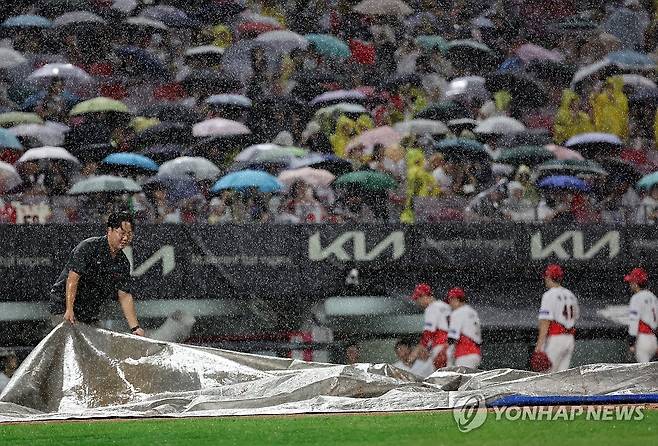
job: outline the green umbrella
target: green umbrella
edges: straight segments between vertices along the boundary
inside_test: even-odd
[[[521,165],[534,166],[555,158],[552,153],[542,146],[518,146],[510,149],[503,149],[496,161],[499,163],[517,165]]]
[[[463,138],[451,138],[442,140],[434,146],[435,150],[444,154],[445,156],[450,157],[463,158],[473,160],[490,160],[490,156],[482,143],[471,139]]]
[[[289,146],[291,147],[286,147],[276,148],[258,153],[251,161],[263,163],[272,162],[279,162],[289,160],[293,158],[301,158],[309,154],[308,150],[301,148]]]
[[[93,176],[80,181],[73,185],[68,192],[69,195],[78,195],[100,193],[122,193],[141,192],[141,187],[133,179],[116,176],[108,175],[103,175],[99,176]]]
[[[8,112],[0,114],[0,127],[7,128],[13,127],[18,125],[27,124],[42,124],[44,123],[43,119],[34,113],[16,112]]]
[[[558,174],[573,175],[583,174],[584,175],[607,175],[607,171],[601,167],[598,163],[590,160],[550,160],[541,164],[536,167],[537,172],[541,175],[547,174],[554,175]]]
[[[650,189],[655,186],[658,185],[658,171],[651,174],[649,174],[645,176],[637,183],[637,187],[641,189]]]
[[[342,59],[350,57],[351,53],[349,47],[345,42],[338,38],[327,34],[307,34],[305,37],[312,45],[316,52],[325,56],[334,57]]]
[[[434,35],[420,35],[415,40],[416,44],[420,46],[426,50],[430,50],[437,49],[442,52],[446,52],[448,48],[448,43],[445,39],[440,36]]]
[[[79,115],[89,113],[103,113],[108,112],[129,113],[127,106],[121,102],[107,97],[98,97],[77,104],[70,112],[71,116]]]
[[[393,189],[397,187],[397,183],[391,176],[377,171],[364,170],[345,174],[339,177],[332,183],[335,188],[359,188],[370,191],[383,191],[389,189]]]

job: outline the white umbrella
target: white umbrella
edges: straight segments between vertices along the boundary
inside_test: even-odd
[[[623,144],[620,138],[614,134],[595,132],[590,132],[588,133],[582,133],[574,136],[567,140],[564,146],[571,148],[581,145],[592,144],[607,144],[617,146],[622,146]]]
[[[322,115],[330,115],[334,113],[355,114],[367,114],[368,110],[363,106],[359,104],[354,104],[343,102],[337,104],[325,107],[318,109],[314,115],[316,118]]]
[[[504,116],[494,116],[483,121],[474,129],[474,133],[485,134],[493,134],[497,135],[518,133],[526,130],[526,127],[519,121],[513,118]]]
[[[275,149],[281,148],[281,146],[276,144],[268,143],[263,144],[258,144],[250,146],[241,151],[235,158],[234,160],[238,162],[247,162],[251,160],[256,157],[260,153]]]
[[[18,137],[29,138],[33,138],[44,145],[50,144],[59,145],[64,144],[65,138],[65,132],[51,125],[43,124],[21,124],[8,129],[9,132]]]
[[[0,192],[5,193],[16,187],[22,183],[22,181],[19,175],[14,166],[6,162],[0,161]]]
[[[130,14],[137,8],[138,4],[138,0],[113,0],[111,8],[112,9],[119,11],[125,14]]]
[[[185,56],[211,55],[221,55],[224,53],[224,49],[213,45],[206,45],[202,46],[188,48],[185,52]]]
[[[313,106],[321,104],[329,104],[339,102],[358,102],[362,101],[366,99],[366,95],[358,90],[336,90],[334,91],[330,91],[317,96],[309,104]]]
[[[570,85],[572,89],[578,84],[588,78],[613,65],[608,59],[604,59],[591,64],[587,65],[580,69],[575,73],[573,77]]]
[[[59,78],[71,80],[78,82],[91,83],[92,79],[91,76],[82,69],[70,64],[53,63],[51,64],[47,64],[31,73],[27,78],[28,81],[41,81],[46,80],[48,81],[53,78]]]
[[[491,97],[491,93],[487,90],[485,78],[480,76],[466,76],[453,79],[449,84],[445,94],[447,99],[455,99],[459,98],[487,100]]]
[[[416,119],[414,120],[404,121],[396,123],[393,127],[394,130],[400,134],[404,135],[408,134],[417,135],[443,135],[449,133],[448,127],[441,121],[421,119]]]
[[[252,106],[252,101],[244,95],[232,94],[218,94],[209,96],[204,102],[211,105],[220,106],[236,106],[240,107],[249,108]]]
[[[16,164],[19,164],[31,161],[50,160],[60,160],[69,162],[77,165],[80,164],[79,160],[68,151],[61,147],[45,146],[43,147],[35,148],[27,150],[18,160]]]
[[[169,29],[165,24],[160,21],[152,19],[145,17],[131,17],[126,19],[125,23],[136,27],[149,28],[156,30],[164,31],[168,31]]]
[[[266,32],[258,36],[255,41],[265,44],[270,48],[283,51],[291,51],[295,49],[307,49],[309,41],[305,37],[297,33],[287,30],[276,30],[272,31]]]
[[[239,122],[227,119],[219,118],[208,119],[194,125],[192,131],[193,136],[200,137],[208,137],[229,136],[244,135],[252,133],[245,125]]]
[[[207,159],[202,157],[194,157],[182,156],[166,162],[161,165],[157,176],[164,177],[189,176],[194,178],[199,181],[202,180],[216,180],[220,175],[220,170],[217,166]]]
[[[53,20],[53,27],[64,27],[72,25],[81,24],[93,24],[104,25],[107,23],[104,19],[97,15],[93,13],[86,11],[72,11],[74,12],[69,12],[62,15]]]
[[[17,66],[21,65],[27,62],[27,59],[19,52],[9,48],[0,48],[0,69],[6,69],[13,68]]]
[[[124,193],[141,192],[141,187],[133,180],[129,178],[109,175],[102,175],[98,176],[92,176],[84,179],[74,184],[68,192],[69,195],[75,195],[99,193]]]
[[[378,15],[401,16],[405,16],[411,14],[413,11],[403,0],[363,0],[352,8],[357,12],[366,15]]]
[[[297,169],[287,170],[279,174],[278,178],[280,182],[287,186],[291,186],[295,181],[303,181],[308,184],[315,187],[327,187],[336,177],[330,172],[323,169],[316,169],[307,167]]]

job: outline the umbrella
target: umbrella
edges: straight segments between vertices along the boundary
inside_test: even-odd
[[[634,164],[616,158],[606,157],[597,157],[597,163],[608,173],[607,180],[609,184],[618,184],[623,182],[627,182],[633,184],[637,183],[641,179],[642,175]]]
[[[237,78],[217,70],[204,69],[194,70],[185,77],[182,82],[183,87],[189,92],[199,91],[208,94],[232,93],[237,92],[243,88],[242,82]]]
[[[423,119],[413,119],[415,120],[404,121],[394,124],[393,129],[403,135],[409,134],[416,135],[422,135],[426,134],[431,135],[444,135],[449,133],[449,129],[443,122],[439,121]]]
[[[347,151],[354,147],[361,145],[364,147],[367,152],[372,152],[374,146],[380,144],[385,147],[397,144],[401,141],[402,137],[400,133],[389,126],[384,126],[365,131],[350,141],[347,146]]]
[[[364,0],[353,7],[353,10],[361,14],[368,15],[402,16],[410,15],[413,11],[404,1],[398,0]]]
[[[109,155],[102,160],[103,165],[118,166],[148,171],[158,171],[159,167],[152,159],[140,154],[134,153],[123,152],[121,153],[114,153]]]
[[[134,193],[142,191],[141,187],[132,179],[123,177],[108,175],[100,175],[98,176],[92,176],[75,183],[68,192],[69,195],[78,195],[100,193]]]
[[[229,107],[248,108],[252,108],[252,101],[244,95],[232,94],[220,94],[218,95],[212,95],[205,99],[205,103],[213,106],[220,107],[231,106]]]
[[[184,123],[170,122],[164,122],[148,128],[136,134],[135,141],[134,140],[135,145],[141,147],[158,144],[168,144],[172,143],[177,144],[186,144],[192,142],[192,135],[190,126]]]
[[[467,71],[475,70],[477,71],[493,67],[495,58],[492,50],[486,45],[476,41],[475,40],[453,40],[448,43],[448,47],[447,58],[456,66]]]
[[[350,161],[344,159],[336,156],[316,153],[313,153],[308,156],[292,162],[290,166],[293,168],[310,167],[318,169],[326,170],[337,176],[352,172],[354,168]]]
[[[6,162],[0,161],[0,193],[5,193],[11,190],[20,185],[22,181],[19,175],[14,166]]]
[[[343,41],[333,36],[326,34],[306,34],[306,39],[313,45],[313,49],[318,53],[324,56],[333,57],[344,59],[350,57],[351,53],[348,45]]]
[[[479,123],[477,120],[469,118],[462,118],[460,119],[456,119],[448,120],[446,123],[448,127],[454,134],[459,135],[462,131],[467,130],[472,132]]]
[[[82,10],[87,10],[92,8],[89,0],[40,0],[30,3],[36,3],[39,14],[48,17],[55,17],[67,12]]]
[[[448,48],[448,43],[443,37],[434,35],[421,35],[416,38],[415,41],[417,45],[427,50],[432,50],[436,49],[442,52],[446,52]]]
[[[242,38],[248,38],[260,35],[269,32],[277,30],[282,30],[282,24],[276,23],[248,22],[242,22],[237,27],[237,31],[238,35]]]
[[[416,118],[437,120],[442,121],[448,121],[453,119],[468,118],[472,117],[471,112],[463,105],[457,102],[447,100],[432,104],[422,110],[415,116]]]
[[[37,141],[42,145],[51,144],[59,145],[64,144],[64,135],[66,132],[47,124],[20,124],[8,129],[10,134],[23,138],[31,138]]]
[[[653,188],[654,186],[658,185],[658,172],[654,172],[643,177],[641,179],[637,184],[637,188],[640,189],[644,189],[649,190]]]
[[[234,172],[223,177],[214,184],[210,191],[213,193],[218,193],[223,190],[229,189],[234,190],[243,190],[253,188],[257,188],[260,192],[267,193],[278,191],[282,189],[281,183],[273,176],[263,171],[255,170],[241,170],[243,171]]]
[[[336,178],[332,173],[326,170],[306,167],[307,168],[302,168],[283,171],[278,177],[279,181],[288,187],[297,181],[302,181],[314,187],[326,187]]]
[[[163,123],[167,122],[176,123],[186,123],[191,125],[204,119],[201,114],[195,108],[183,104],[171,103],[164,103],[152,104],[142,109],[136,114],[140,116],[157,118],[159,120]]]
[[[309,42],[304,36],[288,30],[274,30],[259,35],[255,40],[256,41],[272,49],[288,52],[297,49],[307,49]]]
[[[523,60],[526,63],[539,60],[540,61],[546,60],[558,63],[562,62],[564,59],[564,55],[558,51],[553,50],[549,50],[543,47],[531,43],[527,43],[518,47],[515,51],[516,56]]]
[[[2,23],[2,27],[7,28],[49,28],[52,26],[52,22],[46,18],[38,15],[20,15],[18,16],[14,16],[7,19]]]
[[[220,58],[225,53],[224,49],[214,45],[205,45],[189,48],[185,52],[185,57],[194,57],[201,56],[210,57],[215,56]]]
[[[185,146],[179,144],[171,143],[167,143],[163,144],[158,144],[150,145],[140,151],[140,154],[147,156],[157,161],[163,162],[179,157],[185,153],[187,149]]]
[[[513,118],[502,116],[495,116],[482,121],[474,130],[475,133],[482,134],[503,135],[517,133],[525,131],[526,127],[519,121]]]
[[[342,175],[336,179],[333,183],[334,188],[340,188],[344,189],[349,188],[355,188],[370,191],[384,191],[390,189],[394,189],[398,186],[396,181],[390,176],[380,172],[368,170],[363,170],[361,171],[353,172]]]
[[[245,162],[252,161],[258,154],[276,149],[280,149],[282,147],[276,144],[266,143],[264,144],[260,144],[252,145],[248,147],[243,150],[236,156],[234,160],[238,162]]]
[[[650,57],[645,54],[630,50],[623,50],[621,51],[611,52],[604,58],[622,70],[637,70],[642,71],[653,70],[656,68],[656,64]]]
[[[227,119],[217,118],[206,120],[194,125],[192,131],[193,136],[198,137],[216,137],[242,135],[251,134],[251,131],[243,124],[239,122]]]
[[[331,116],[335,114],[344,114],[353,117],[352,115],[368,114],[368,110],[360,104],[342,103],[337,104],[321,108],[316,111],[314,115],[316,118],[322,116]]]
[[[220,170],[217,166],[207,159],[202,157],[195,157],[183,156],[166,162],[161,165],[158,174],[160,176],[176,176],[187,175],[193,177],[198,181],[205,180],[215,180],[220,174]]]
[[[598,154],[603,152],[616,151],[622,149],[622,142],[620,138],[613,134],[605,133],[592,132],[590,133],[583,133],[573,136],[565,142],[564,146],[582,153],[587,153]]]
[[[569,149],[553,144],[549,144],[544,147],[551,152],[557,160],[584,160],[585,158],[578,152],[574,150]]]
[[[71,116],[75,116],[90,113],[107,113],[111,112],[118,113],[129,113],[127,106],[120,101],[105,97],[99,97],[78,103],[69,113]]]
[[[121,72],[129,76],[140,77],[145,77],[166,78],[168,75],[168,69],[164,63],[155,55],[148,51],[142,48],[131,46],[127,46],[116,49],[115,53],[122,59]]]
[[[43,124],[43,119],[36,114],[32,113],[18,112],[7,112],[0,114],[0,127],[8,128],[23,124]]]
[[[168,27],[163,23],[161,21],[150,19],[146,17],[128,17],[124,23],[124,25],[130,26],[132,27],[150,29],[154,31],[168,31]]]
[[[486,79],[486,87],[488,91],[495,92],[501,90],[509,92],[514,103],[521,106],[530,107],[539,107],[548,102],[548,96],[540,84],[528,76],[523,74],[498,71],[487,76]]]
[[[330,91],[319,95],[313,99],[310,103],[311,106],[326,105],[334,104],[343,102],[354,103],[362,102],[366,99],[366,95],[364,93],[357,90],[336,90],[334,91]]]
[[[308,150],[296,147],[279,147],[258,152],[249,160],[258,163],[289,163],[295,158],[303,158],[309,154]]]
[[[65,13],[53,20],[52,25],[57,28],[63,28],[75,26],[103,26],[108,23],[101,17],[89,11],[73,11]]]
[[[547,175],[564,174],[577,176],[578,174],[585,175],[595,175],[602,176],[607,175],[607,171],[602,168],[598,163],[590,160],[551,160],[536,166],[536,172],[542,176]]]
[[[162,22],[167,26],[174,28],[196,28],[200,25],[198,21],[189,17],[183,10],[172,6],[164,5],[158,5],[156,6],[150,6],[144,9],[140,14],[141,16]]]
[[[485,77],[477,76],[465,76],[453,79],[449,84],[446,93],[446,98],[453,100],[476,100],[485,101],[490,99],[491,95],[490,90],[487,90]]]
[[[8,48],[0,48],[0,69],[8,69],[16,67],[28,62],[27,59],[20,53],[12,49]]]
[[[45,81],[49,83],[53,78],[58,78],[70,80],[79,83],[91,84],[92,78],[83,70],[71,64],[51,63],[53,64],[47,64],[31,73],[27,78],[28,81],[43,83]]]
[[[18,160],[15,164],[19,164],[32,161],[49,160],[65,161],[77,165],[81,162],[67,150],[61,147],[47,146],[27,150]]]
[[[464,138],[449,138],[439,142],[433,147],[437,151],[443,153],[446,157],[462,159],[467,159],[477,161],[486,161],[492,159],[483,144],[475,140]]]
[[[577,191],[588,192],[590,189],[589,185],[583,180],[577,177],[566,175],[555,175],[546,177],[539,181],[538,186],[543,189],[573,190]]]
[[[541,146],[520,146],[510,149],[504,149],[498,156],[496,160],[498,163],[533,166],[544,162],[550,160],[554,159],[553,154],[545,148]]]
[[[167,193],[167,200],[173,204],[189,198],[201,195],[201,190],[195,179],[189,175],[165,176],[159,174],[147,180],[143,185],[143,189],[148,192],[159,186],[165,189]]]
[[[7,149],[16,149],[20,150],[24,147],[22,145],[16,136],[9,130],[3,129],[5,128],[0,128],[0,148]]]

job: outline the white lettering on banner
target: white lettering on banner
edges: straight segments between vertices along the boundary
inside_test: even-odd
[[[364,232],[360,231],[349,231],[341,235],[323,249],[319,231],[309,237],[308,249],[309,259],[315,261],[321,261],[326,259],[333,255],[340,261],[371,261],[378,257],[387,249],[392,246],[393,250],[392,255],[392,259],[397,259],[404,255],[406,249],[404,232],[400,231],[393,232],[380,242],[371,250],[367,252],[366,243],[366,236]],[[345,244],[351,241],[354,249],[350,254],[345,248]]]
[[[162,261],[162,276],[166,276],[174,270],[176,266],[174,245],[165,245],[157,251],[143,262],[139,267],[134,267],[134,262],[133,251],[131,247],[127,247],[123,250],[127,257],[131,265],[131,275],[137,277],[144,275],[149,270],[155,266],[160,261]]]
[[[580,231],[568,231],[563,233],[544,248],[541,232],[536,232],[531,239],[531,257],[535,260],[548,258],[554,256],[563,260],[573,259],[584,260],[589,260],[596,256],[607,246],[608,251],[608,258],[616,258],[620,252],[620,235],[618,231],[612,231],[608,232],[591,246],[588,250],[585,250],[584,241],[584,234]],[[571,240],[572,248],[571,254],[565,247],[564,243]]]

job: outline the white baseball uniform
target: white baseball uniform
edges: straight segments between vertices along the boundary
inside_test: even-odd
[[[464,366],[472,368],[477,368],[481,362],[481,351],[480,346],[482,342],[480,320],[476,311],[469,305],[466,304],[452,311],[450,318],[448,334],[449,339],[457,342],[449,348],[449,365]]]
[[[446,303],[438,300],[433,302],[424,309],[424,327],[421,339],[421,344],[430,350],[430,357],[426,360],[417,359],[414,363],[411,370],[415,374],[422,377],[426,377],[432,374],[436,369],[434,365],[434,360],[441,350],[447,347],[448,331],[449,326],[448,323],[451,311],[450,306]]]
[[[642,290],[632,295],[629,306],[629,323],[628,332],[630,336],[636,337],[635,352],[637,362],[641,363],[650,362],[657,352],[658,346],[655,332],[658,325],[658,298],[651,292],[647,290]]]
[[[550,360],[552,365],[550,372],[565,370],[569,368],[575,345],[575,322],[579,318],[580,312],[577,299],[573,293],[564,287],[556,287],[548,290],[543,294],[539,314],[539,319],[550,321],[547,338],[543,349]]]

